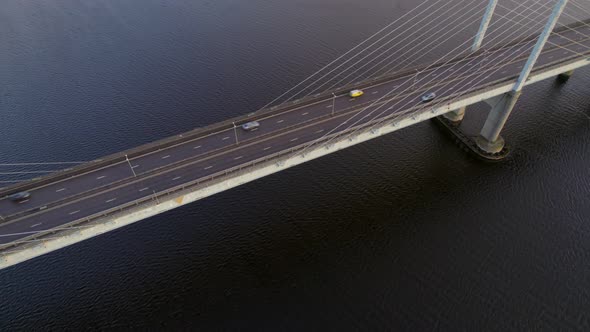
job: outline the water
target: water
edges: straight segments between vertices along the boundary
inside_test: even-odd
[[[590,265],[590,179],[589,68],[578,70],[568,84],[560,86],[549,80],[527,88],[503,134],[516,150],[508,161],[492,165],[475,162],[458,150],[432,123],[427,122],[286,171],[0,272],[0,330],[147,328],[294,330],[312,329],[413,330],[590,330]],[[31,2],[4,0],[0,9],[0,162],[63,160],[87,160],[247,112],[263,104],[415,5],[414,0],[368,1],[305,0],[277,2],[259,0],[187,1],[57,1]],[[485,116],[485,106],[471,107],[468,122]],[[459,39],[474,32],[465,30]]]

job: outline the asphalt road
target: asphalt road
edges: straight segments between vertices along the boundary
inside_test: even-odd
[[[261,118],[253,118],[262,124],[258,130],[247,132],[240,129],[222,131],[153,152],[125,161],[36,188],[30,190],[32,195],[29,201],[16,203],[4,198],[0,199],[0,245],[14,242],[35,232],[52,229],[171,188],[279,152],[304,144],[310,144],[326,135],[345,131],[352,127],[361,126],[385,117],[394,118],[405,114],[415,108],[435,107],[437,100],[479,90],[491,82],[503,79],[516,79],[528,55],[523,45],[532,46],[534,40],[453,63],[421,70],[416,74],[398,78],[363,89],[365,93],[362,97],[352,99],[345,95],[341,95],[298,108],[293,108]],[[539,59],[535,67],[558,62],[566,58],[588,53],[590,42],[583,35],[590,35],[590,27],[584,26],[560,33],[565,37],[553,35]],[[437,99],[426,105],[419,100],[422,95],[431,91],[437,93]]]

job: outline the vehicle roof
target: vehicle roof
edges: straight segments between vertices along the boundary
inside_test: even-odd
[[[16,198],[25,196],[29,196],[30,194],[29,192],[25,191],[21,192],[18,192],[10,195],[7,197]]]

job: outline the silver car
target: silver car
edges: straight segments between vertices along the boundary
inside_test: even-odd
[[[433,92],[429,92],[421,97],[422,102],[427,103],[425,102],[429,102],[436,98],[436,94]]]
[[[19,192],[8,196],[9,199],[14,202],[21,203],[25,202],[29,199],[31,195],[29,192],[23,191],[24,192]]]

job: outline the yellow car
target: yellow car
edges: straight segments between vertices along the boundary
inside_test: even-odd
[[[349,96],[352,98],[354,98],[362,96],[365,93],[361,90],[360,90],[356,89],[358,90],[353,90],[349,92]]]

